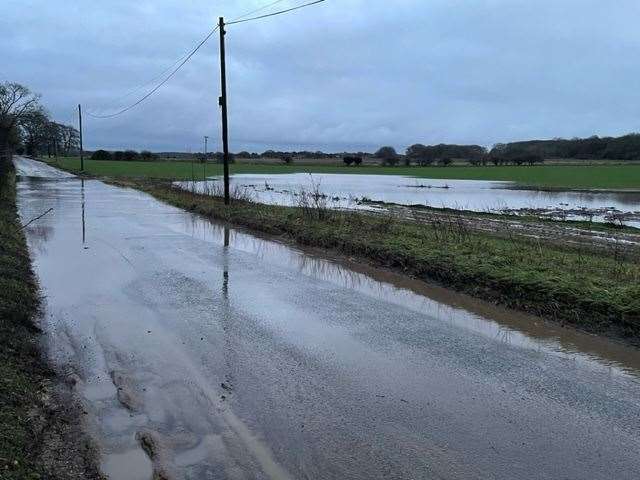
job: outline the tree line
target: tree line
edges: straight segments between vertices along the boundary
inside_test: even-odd
[[[52,155],[67,155],[79,148],[79,132],[72,126],[62,124],[52,120],[49,114],[40,102],[40,96],[32,92],[26,87],[17,83],[5,82],[0,84],[0,161],[9,161],[13,152],[35,155],[47,154]]]
[[[408,147],[404,155],[399,154],[392,146],[385,146],[378,149],[374,155],[383,166],[396,166],[402,162],[407,166],[413,165],[426,166],[436,165],[445,166],[452,164],[454,159],[463,160],[474,166],[493,164],[494,165],[532,165],[544,162],[544,156],[516,148],[507,148],[505,144],[497,144],[490,150],[482,146],[474,145],[441,144],[428,146],[421,144],[415,144]]]
[[[101,149],[93,152],[90,157],[93,160],[104,160],[127,161],[134,161],[138,160],[151,161],[157,159],[158,155],[150,151],[146,150],[139,152],[130,149],[122,151],[109,151]]]
[[[470,165],[531,165],[543,163],[545,159],[567,159],[590,160],[602,159],[621,160],[640,160],[640,134],[632,133],[619,137],[601,137],[595,136],[583,138],[522,141],[496,144],[490,149],[477,145],[465,145],[447,144],[429,145],[415,144],[407,148],[404,155],[397,153],[395,149],[389,146],[381,147],[374,155],[383,165],[394,166],[402,162],[406,165],[414,164],[423,166],[434,165],[450,165],[454,159],[467,161]]]
[[[640,160],[640,133],[631,133],[618,137],[605,137],[593,136],[586,138],[563,139],[522,141],[505,144],[499,144],[495,146],[508,151],[515,151],[540,155],[546,158],[559,158],[589,160],[596,159],[629,160]]]

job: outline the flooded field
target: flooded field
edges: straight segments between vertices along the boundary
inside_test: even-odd
[[[385,202],[403,205],[417,205],[496,213],[528,214],[561,219],[569,219],[619,223],[640,227],[640,192],[619,192],[545,191],[516,189],[513,183],[505,182],[466,180],[441,180],[385,175],[327,174],[313,174],[297,173],[272,175],[258,174],[241,174],[232,176],[232,184],[247,193],[257,202],[284,205],[298,205],[301,190],[321,193],[328,206],[336,208],[375,208],[375,202]],[[219,190],[220,178],[213,178],[207,182],[183,182],[179,184],[200,191]]]
[[[90,425],[98,443],[104,472],[113,480],[348,478],[364,479],[458,478],[463,479],[640,478],[640,355],[638,350],[600,337],[588,335],[399,275],[312,250],[300,249],[167,206],[138,191],[58,175],[53,169],[24,161],[18,188],[21,217],[27,220],[52,207],[53,211],[25,229],[38,278],[45,299],[42,325],[51,362],[85,401]]]

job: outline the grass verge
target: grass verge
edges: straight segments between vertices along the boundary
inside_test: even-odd
[[[391,267],[416,277],[435,282],[478,297],[588,330],[624,338],[631,343],[640,344],[640,266],[637,261],[615,256],[550,245],[518,237],[507,239],[467,230],[454,216],[424,226],[390,217],[378,217],[352,212],[337,212],[321,208],[280,207],[237,201],[226,207],[220,199],[176,189],[166,182],[130,181],[121,183],[144,191],[165,202],[213,219],[221,220],[271,234],[284,236],[301,244],[326,248],[371,261],[378,265]]]
[[[32,456],[34,439],[30,418],[33,410],[41,401],[43,380],[50,374],[40,360],[36,342],[37,331],[32,322],[39,306],[38,289],[31,267],[25,238],[21,229],[16,207],[15,175],[11,167],[6,167],[0,174],[0,393],[0,477],[7,479],[39,478],[38,469]]]

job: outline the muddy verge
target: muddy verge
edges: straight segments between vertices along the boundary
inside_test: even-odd
[[[36,461],[40,469],[48,479],[90,479],[101,480],[105,478],[99,471],[98,464],[99,455],[97,446],[92,438],[86,433],[88,429],[86,424],[88,412],[71,387],[58,383],[55,378],[46,382],[41,400],[41,404],[34,412],[32,419],[37,448]]]

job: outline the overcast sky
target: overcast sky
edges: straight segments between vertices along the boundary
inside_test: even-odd
[[[476,143],[484,145],[521,139],[623,134],[640,130],[640,4],[639,0],[330,0],[286,15],[227,27],[227,55],[231,149],[258,151],[269,149],[373,150],[386,143],[402,150],[412,143]],[[56,121],[75,122],[75,106],[81,102],[86,112],[110,113],[135,101],[154,84],[121,98],[163,71],[207,35],[221,14],[231,19],[274,0],[109,0],[93,1],[2,0],[0,19],[0,81],[18,81],[36,90]],[[220,149],[218,36],[214,36],[161,90],[136,108],[114,119],[85,118],[85,147],[200,151],[203,135],[210,135],[210,150]],[[306,0],[282,0],[273,10],[300,4]]]

